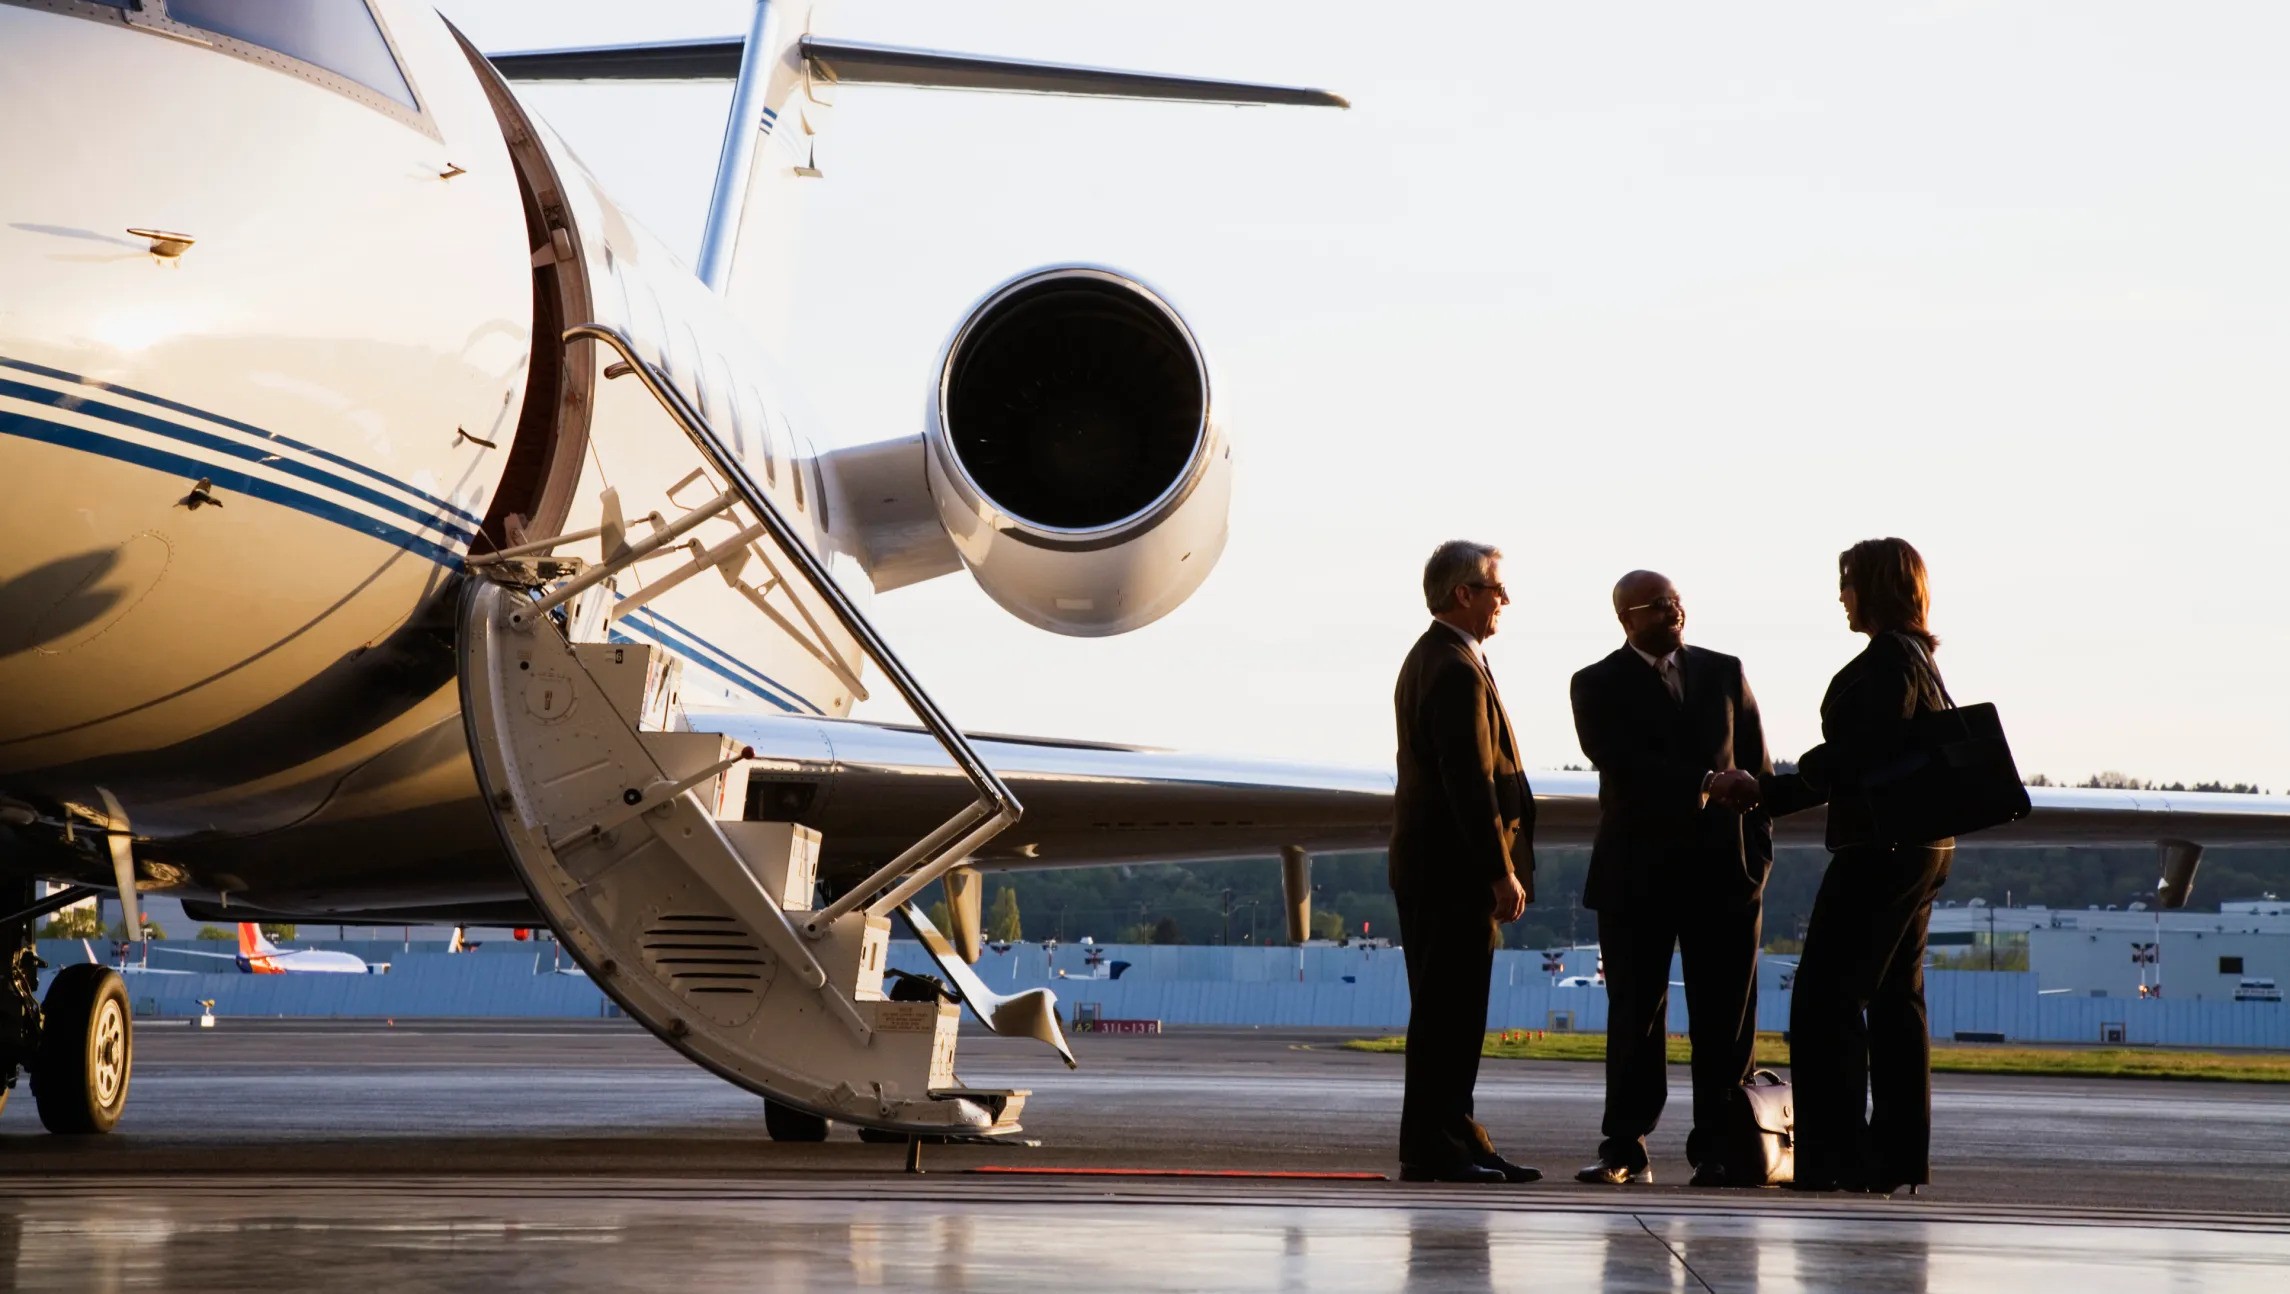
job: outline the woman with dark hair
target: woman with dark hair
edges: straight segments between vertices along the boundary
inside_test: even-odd
[[[1869,635],[1869,646],[1834,676],[1821,706],[1823,744],[1804,754],[1795,773],[1771,777],[1763,798],[1774,815],[1827,802],[1827,846],[1832,853],[1810,916],[1793,988],[1790,1023],[1796,1122],[1795,1182],[1801,1189],[1894,1191],[1929,1181],[1930,1053],[1923,968],[1931,906],[1948,873],[1955,842],[1880,840],[1863,788],[1866,778],[1913,748],[1911,715],[1945,704],[1932,653],[1939,643],[1928,629],[1926,567],[1914,547],[1898,537],[1863,541],[1839,555],[1840,598],[1852,630]]]

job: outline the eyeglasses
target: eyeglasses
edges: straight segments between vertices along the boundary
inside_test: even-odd
[[[1652,609],[1666,614],[1674,611],[1683,612],[1682,599],[1675,597],[1664,597],[1645,603],[1624,608],[1626,613]]]
[[[1506,586],[1500,582],[1480,582],[1475,581],[1466,583],[1464,587],[1481,589],[1493,591],[1499,600],[1506,603],[1510,601]]]

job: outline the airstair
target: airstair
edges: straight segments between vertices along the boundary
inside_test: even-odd
[[[1013,1133],[1027,1092],[966,1089],[954,1075],[957,1026],[963,1004],[995,1031],[1037,1037],[1074,1064],[1046,989],[1007,997],[990,993],[911,900],[1019,817],[1021,805],[935,705],[692,403],[616,329],[584,323],[565,332],[568,347],[588,339],[614,348],[621,359],[606,374],[639,378],[694,446],[717,496],[637,538],[608,509],[604,525],[473,559],[459,626],[461,698],[478,780],[516,867],[566,948],[625,1011],[689,1057],[736,1084],[812,1115],[915,1135]],[[970,780],[977,798],[868,877],[815,907],[820,836],[799,823],[745,820],[747,775],[775,761],[720,734],[695,730],[677,700],[678,659],[650,644],[606,640],[611,617],[629,602],[612,589],[614,577],[722,516],[740,529],[711,548],[687,541],[688,562],[646,589],[741,562],[763,541],[817,594]],[[885,990],[885,963],[893,914],[908,921],[945,974],[952,992]],[[604,556],[592,564],[554,550],[596,538]]]

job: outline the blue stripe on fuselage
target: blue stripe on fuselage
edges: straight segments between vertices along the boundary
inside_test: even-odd
[[[718,675],[790,712],[807,712],[823,716],[824,712],[799,693],[754,669],[685,626],[658,614],[647,607],[622,620],[623,624],[641,620],[637,626],[664,646]],[[774,690],[792,699],[792,703],[775,694]]]
[[[168,474],[189,482],[203,478],[228,491],[260,499],[366,534],[452,569],[460,568],[462,553],[418,534],[409,532],[379,519],[264,478],[251,476],[232,467],[205,462],[168,451],[17,412],[0,409],[0,433],[90,453]]]
[[[190,482],[204,477],[226,491],[270,502],[387,542],[412,554],[456,571],[462,567],[463,552],[369,515],[266,478],[252,476],[236,469],[20,412],[0,409],[0,433],[148,468]],[[670,650],[782,710],[823,714],[822,710],[796,691],[747,665],[687,627],[647,608],[636,613],[642,630]],[[429,517],[425,523],[455,534]],[[0,380],[0,391],[20,385]]]
[[[354,497],[429,527],[465,545],[475,537],[472,530],[442,519],[439,515],[308,463],[264,452],[263,448],[74,394],[0,378],[0,395],[47,405],[158,435],[270,468]]]
[[[475,525],[482,521],[478,516],[363,463],[235,419],[121,385],[25,361],[0,357],[0,366],[105,391],[221,425],[342,467],[409,495]]]

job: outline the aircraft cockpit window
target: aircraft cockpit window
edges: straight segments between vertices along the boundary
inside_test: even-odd
[[[244,0],[166,0],[165,16],[174,22],[256,46],[320,68],[373,91],[409,109],[419,109],[416,99],[367,0],[298,0],[294,3],[248,3]]]

